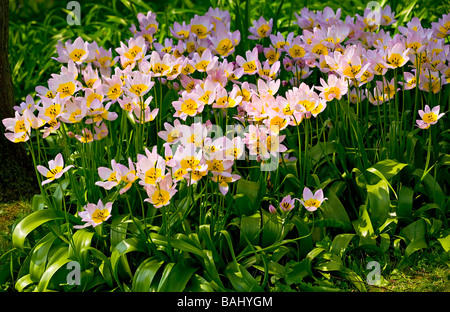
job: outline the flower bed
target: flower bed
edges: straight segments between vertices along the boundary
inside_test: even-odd
[[[130,27],[133,37],[112,51],[79,38],[58,45],[55,60],[62,63],[61,72],[52,74],[46,86],[36,86],[36,95],[15,108],[15,117],[3,120],[8,140],[26,144],[33,157],[41,193],[33,198],[34,213],[24,219],[14,228],[13,245],[27,256],[15,281],[16,290],[226,291],[246,291],[284,289],[333,290],[342,279],[364,292],[366,283],[380,285],[385,281],[380,274],[371,281],[365,263],[374,259],[386,267],[388,253],[403,262],[432,241],[438,241],[445,251],[449,251],[448,202],[448,117],[444,115],[448,101],[450,15],[444,15],[428,29],[416,18],[393,30],[395,15],[388,6],[375,12],[367,8],[362,15],[341,17],[340,10],[310,11],[306,8],[296,15],[296,23],[287,34],[273,31],[273,19],[253,21],[248,38],[241,38],[241,31],[230,29],[230,12],[212,8],[205,14],[170,26],[171,37],[157,41],[159,26],[155,13],[138,14],[139,25]],[[251,49],[238,55],[241,39],[251,43]],[[31,232],[38,233],[37,239],[28,239]],[[353,263],[363,261],[362,267]]]

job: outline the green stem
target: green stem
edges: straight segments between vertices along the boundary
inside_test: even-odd
[[[421,180],[422,181],[425,177],[428,172],[429,163],[430,163],[431,154],[431,150],[432,134],[431,129],[429,129],[429,136],[428,143],[427,156],[425,165],[423,174]]]

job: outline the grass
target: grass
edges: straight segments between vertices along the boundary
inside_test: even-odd
[[[6,252],[12,247],[11,240],[11,229],[14,223],[27,215],[32,212],[30,201],[26,199],[22,199],[20,200],[7,203],[0,203],[0,255],[2,255]]]
[[[401,270],[395,269],[386,277],[387,284],[381,287],[373,286],[369,286],[368,290],[372,292],[450,292],[450,255],[437,246],[436,248],[430,248],[430,250],[417,252],[411,260],[411,265]]]

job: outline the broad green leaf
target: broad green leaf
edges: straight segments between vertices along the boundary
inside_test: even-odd
[[[397,213],[397,217],[402,218],[411,218],[412,216],[413,200],[414,191],[410,188],[406,186],[402,185],[402,186],[399,192],[398,205],[396,213]]]
[[[365,205],[361,205],[360,207],[359,216],[358,220],[354,220],[352,223],[356,233],[360,236],[360,241],[359,245],[361,246],[367,244],[371,245],[375,245],[376,243],[374,235],[374,230],[372,225],[371,220],[368,214],[367,209]]]
[[[34,283],[32,279],[31,278],[30,274],[29,274],[22,276],[20,279],[19,278],[15,284],[15,288],[18,292],[22,292],[25,288]]]
[[[393,193],[396,198],[398,196],[389,181],[401,171],[408,164],[396,162],[396,160],[386,159],[379,162],[367,169],[365,175],[364,173],[357,176],[356,180],[358,185],[366,189],[367,193],[367,201],[366,203],[374,230],[378,232],[380,226],[384,224],[388,216],[390,208],[389,188]]]
[[[351,229],[351,224],[350,219],[344,207],[341,202],[335,194],[331,191],[325,190],[325,195],[329,200],[324,201],[322,205],[323,217],[325,219],[338,220],[344,225],[344,229],[348,230]]]
[[[273,261],[269,261],[267,264],[267,268],[263,267],[265,266],[257,265],[253,265],[253,267],[259,270],[264,273],[269,273],[267,274],[273,275],[278,278],[280,278],[284,277],[285,273],[285,266],[277,263]]]
[[[127,238],[126,237],[128,227],[127,216],[121,215],[117,215],[112,218],[110,235],[111,241],[111,247],[113,248],[120,242]]]
[[[416,251],[421,250],[419,249],[427,248],[428,246],[425,238],[423,237],[413,240],[410,244],[409,243],[405,250],[405,255],[408,256],[409,256]]]
[[[443,238],[439,238],[437,239],[441,244],[443,248],[446,252],[449,252],[450,250],[450,234],[448,235],[447,236]]]
[[[236,213],[240,216],[245,215],[251,215],[255,213],[259,208],[259,203],[258,196],[259,198],[260,185],[259,183],[243,179],[239,179],[237,182],[235,200]]]
[[[375,170],[372,171],[372,169],[375,169],[385,177],[388,181],[391,179],[400,172],[403,168],[407,166],[408,165],[404,163],[400,163],[395,160],[390,159],[386,159],[377,163],[367,170],[370,172],[375,173]],[[372,177],[370,182],[374,183],[378,180],[377,179]],[[378,175],[377,176],[380,178]]]
[[[368,199],[368,207],[369,213],[373,228],[378,231],[378,229],[386,220],[389,214],[390,206],[389,192],[388,185],[386,181],[381,179],[375,184],[366,184]]]
[[[338,255],[330,253],[322,253],[320,257],[322,259],[326,261],[321,262],[315,266],[316,269],[327,272],[332,271],[339,271],[343,269],[344,267],[341,259]]]
[[[299,245],[299,259],[301,259],[308,255],[308,253],[312,251],[313,249],[313,243],[312,239],[311,232],[308,226],[300,217],[296,216],[294,216],[291,220],[291,221],[295,226],[297,229],[299,237],[307,236],[298,241]]]
[[[384,251],[382,252],[387,252],[390,246],[390,238],[389,234],[385,233],[384,233],[380,234],[381,239],[380,246],[380,248]]]
[[[289,265],[288,270],[285,277],[285,282],[289,285],[301,282],[303,279],[311,274],[310,262],[306,259],[301,260],[303,261],[297,262],[293,265]]]
[[[442,208],[445,207],[444,203],[445,201],[445,197],[441,187],[437,182],[435,178],[429,173],[427,173],[423,178],[422,182],[425,187],[426,193],[429,199],[438,205]],[[422,178],[423,173],[423,169],[416,169],[413,174],[414,175],[420,178]]]
[[[422,206],[422,207],[418,209],[413,213],[413,217],[419,217],[423,216],[426,217],[428,212],[431,210],[436,210],[436,215],[439,216],[439,215],[443,216],[444,214],[441,209],[439,205],[435,203],[429,203]]]
[[[145,252],[147,251],[146,245],[144,241],[138,238],[132,237],[134,238],[129,238],[122,241],[116,245],[112,252],[111,257],[111,265],[114,276],[117,282],[119,283],[118,272],[118,267],[119,261],[122,256],[130,252],[138,251]]]
[[[113,286],[113,278],[111,264],[110,262],[110,258],[106,257],[102,252],[95,248],[91,247],[87,247],[86,250],[90,252],[93,256],[102,261],[102,262],[99,267],[99,270],[101,274],[104,279],[108,284],[108,285],[111,289]]]
[[[400,231],[399,236],[401,236],[405,238],[408,244],[409,243],[416,239],[425,237],[426,231],[426,225],[424,220],[423,219],[419,219],[405,227]]]
[[[197,274],[193,274],[193,275],[190,280],[190,282],[186,288],[185,291],[196,292],[214,292],[214,288],[211,285],[206,279],[201,276]]]
[[[24,218],[14,229],[12,236],[12,242],[15,248],[23,250],[26,236],[32,231],[41,225],[45,223],[50,221],[65,220],[66,215],[63,211],[59,211],[50,209],[45,209],[36,211]],[[72,215],[68,214],[67,217],[71,220],[77,219]]]
[[[272,214],[265,210],[261,210],[262,220],[262,229],[261,246],[266,247],[271,245],[278,241],[281,235],[281,217],[277,214]]]
[[[87,229],[82,229],[75,232],[75,233],[72,238],[73,244],[69,244],[69,258],[83,261],[83,263],[86,263],[86,254],[87,248],[91,246],[91,242],[94,235],[94,232],[86,230]]]
[[[229,264],[225,270],[225,274],[228,278],[232,285],[234,289],[239,292],[260,292],[264,290],[262,288],[255,279],[243,266],[238,263],[233,262]]]
[[[45,291],[50,281],[53,276],[59,269],[70,261],[71,261],[68,257],[68,247],[61,247],[52,257],[54,261],[49,260],[49,265],[46,269],[41,278],[36,288],[36,291],[41,292]],[[65,282],[67,281],[62,281]]]
[[[45,199],[43,195],[37,194],[38,195],[34,195],[32,200],[32,204],[31,206],[33,211],[36,211],[44,209],[45,201]]]
[[[253,245],[259,245],[259,241],[261,229],[261,216],[260,212],[250,216],[242,216],[240,224],[240,246],[247,246],[247,240]]]
[[[205,242],[207,249],[209,249],[212,253],[215,262],[218,263],[220,259],[220,256],[216,249],[212,240],[211,233],[211,226],[208,224],[204,224],[199,227],[199,233],[198,235],[200,239],[204,242]]]
[[[333,239],[330,250],[333,253],[341,257],[342,257],[345,251],[345,250],[352,239],[355,235],[356,234],[339,234]]]
[[[198,247],[194,241],[185,235],[180,233],[175,236],[171,241],[171,246],[176,249],[187,252],[191,253],[197,256],[201,259],[206,270],[212,279],[219,287],[223,287],[219,274],[212,256],[212,252],[208,250],[203,250]],[[164,237],[161,237],[152,232],[152,239],[155,243],[157,242],[164,245],[167,245],[167,242]]]
[[[336,142],[333,141],[329,142],[320,142],[314,146],[309,150],[309,155],[311,158],[311,162],[315,165],[326,155],[333,154],[331,153],[336,153],[335,143]]]
[[[400,231],[399,236],[403,237],[407,241],[407,246],[405,250],[405,254],[407,257],[416,251],[428,247],[425,236],[426,234],[426,223],[422,218],[412,223],[407,226]]]
[[[183,291],[191,277],[194,272],[197,271],[197,268],[192,266],[187,265],[186,263],[182,261],[175,264],[175,266],[171,270],[164,282],[159,286],[158,291],[163,292],[179,292]]]
[[[57,237],[51,232],[45,236],[36,244],[31,253],[30,270],[29,268],[30,277],[34,282],[38,282],[45,271],[49,251],[53,243]]]

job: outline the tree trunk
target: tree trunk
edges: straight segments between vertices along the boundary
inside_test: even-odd
[[[13,116],[13,111],[12,107],[14,103],[14,99],[13,88],[9,65],[8,59],[9,23],[9,0],[0,0],[0,87],[0,115],[1,119]]]
[[[5,129],[2,123],[0,126],[0,159],[2,163],[0,167],[0,201],[5,202],[18,199],[21,197],[35,193],[37,189],[37,184],[31,159],[25,149],[23,143],[13,143],[6,139],[4,135]],[[15,103],[13,87],[8,57],[9,31],[9,0],[0,0],[0,119],[9,118],[14,116],[14,112],[13,107]]]

